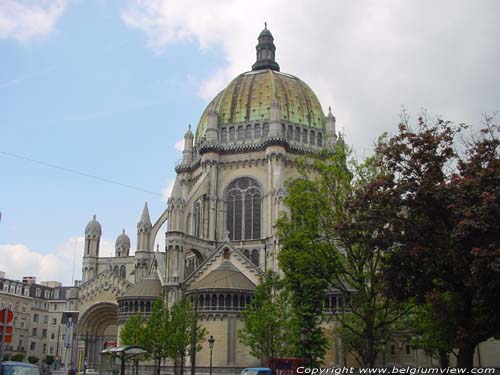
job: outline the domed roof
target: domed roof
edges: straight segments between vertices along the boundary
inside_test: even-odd
[[[85,235],[90,235],[101,236],[102,232],[101,224],[96,220],[96,215],[94,215],[93,218],[93,220],[88,223],[85,229]]]
[[[120,234],[117,238],[115,243],[115,247],[117,248],[119,247],[130,248],[130,238],[125,234],[125,230],[123,230],[122,234]]]
[[[271,114],[270,106],[274,98],[280,105],[280,118],[284,122],[322,129],[325,123],[325,116],[318,98],[308,85],[297,77],[271,69],[249,71],[237,76],[227,87],[218,94],[212,102],[219,115],[218,126],[254,122],[269,122]],[[202,114],[196,132],[196,141],[204,136],[208,123],[209,105]]]
[[[159,278],[156,276],[150,276],[143,279],[136,285],[127,291],[121,298],[126,299],[137,297],[147,298],[149,297],[153,298],[157,298],[161,297],[161,284]]]

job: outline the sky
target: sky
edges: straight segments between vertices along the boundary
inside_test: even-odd
[[[0,270],[15,280],[31,274],[39,280],[58,280],[66,284],[80,278],[84,228],[95,213],[103,229],[101,256],[113,255],[115,238],[125,229],[132,242],[132,251],[136,246],[136,225],[147,200],[153,222],[163,213],[175,176],[174,163],[182,157],[182,138],[190,123],[195,128],[207,103],[237,75],[250,69],[255,60],[255,44],[266,21],[275,39],[276,59],[282,71],[299,77],[315,91],[325,111],[331,106],[339,128],[360,157],[370,154],[375,139],[384,132],[395,133],[402,107],[410,113],[410,122],[423,113],[479,128],[483,115],[500,111],[500,2],[495,0],[469,1],[465,0],[377,1],[297,0],[122,0],[1,0],[0,13]]]

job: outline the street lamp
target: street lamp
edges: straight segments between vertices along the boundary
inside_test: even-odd
[[[216,340],[212,337],[214,336],[210,336],[210,338],[208,340],[210,351],[210,366],[209,375],[212,375],[212,365],[213,349],[215,341]]]

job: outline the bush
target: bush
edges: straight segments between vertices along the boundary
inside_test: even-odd
[[[28,362],[33,363],[31,364],[35,364],[39,362],[39,358],[35,356],[29,356],[28,358]]]
[[[24,361],[25,355],[26,354],[21,353],[17,353],[13,355],[10,358],[10,360],[15,361],[21,362]]]
[[[44,359],[43,360],[43,364],[44,362],[47,366],[51,366],[53,363],[55,359],[53,355],[46,355]]]

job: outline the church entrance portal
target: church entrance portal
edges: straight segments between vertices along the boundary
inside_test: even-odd
[[[105,347],[107,343],[116,343],[118,331],[117,324],[117,317],[118,307],[116,303],[106,302],[100,302],[89,307],[84,313],[79,321],[77,333],[77,340],[81,342],[85,342],[84,357],[87,358],[87,368],[99,368],[100,362],[100,353]]]

